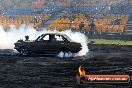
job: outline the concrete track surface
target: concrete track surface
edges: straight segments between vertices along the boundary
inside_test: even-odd
[[[103,51],[90,51],[85,57],[65,58],[64,59],[53,56],[45,55],[34,55],[26,57],[21,56],[17,53],[16,53],[12,50],[0,50],[0,88],[132,88],[132,82],[131,82],[127,84],[95,84],[77,85],[76,79],[76,75],[78,72],[78,68],[81,64],[84,67],[87,74],[127,74],[131,76],[132,76],[132,52],[125,52],[107,51],[109,52]]]

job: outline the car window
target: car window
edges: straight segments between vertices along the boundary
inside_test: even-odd
[[[46,36],[42,36],[38,37],[37,41],[48,41],[49,39],[49,35],[44,35]]]
[[[43,39],[44,41],[49,40],[49,35],[46,35]]]
[[[62,37],[62,36],[55,35],[56,41],[64,41]]]

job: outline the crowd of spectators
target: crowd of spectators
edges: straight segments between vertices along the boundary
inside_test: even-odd
[[[71,29],[80,30],[86,28],[88,32],[89,31],[102,31],[123,32],[124,30],[124,28],[128,21],[128,13],[131,11],[128,9],[131,9],[130,0],[85,0],[40,0],[9,0],[8,4],[7,1],[8,0],[1,0],[0,6],[4,6],[2,7],[0,7],[1,9],[1,13],[0,11],[2,21],[0,22],[2,25],[6,25],[5,27],[10,24],[14,24],[13,23],[18,26],[18,24],[23,23],[28,24],[32,23],[33,25],[33,27],[37,28],[43,25],[46,20],[50,19],[50,17],[54,16],[61,12],[65,11],[66,12],[65,15],[64,15],[53,20],[55,24],[49,24],[48,27],[50,29],[56,29],[61,30],[70,28]],[[32,3],[34,2],[44,2],[42,6],[43,7],[32,7]],[[13,20],[9,19],[11,17],[15,18],[15,20],[11,21]],[[25,7],[21,5],[26,5]],[[43,17],[46,16],[47,14],[47,17]],[[50,15],[50,16],[48,15],[49,13]]]

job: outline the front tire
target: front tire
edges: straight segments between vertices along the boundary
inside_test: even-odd
[[[24,56],[28,56],[29,54],[29,49],[26,47],[21,47],[20,50],[20,54]]]

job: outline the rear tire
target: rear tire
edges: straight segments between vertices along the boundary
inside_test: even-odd
[[[69,58],[73,56],[74,55],[70,52],[72,51],[64,51],[64,58]]]
[[[68,49],[64,48],[66,49],[61,49],[58,54],[58,57],[65,58],[69,58],[73,57],[73,53]]]
[[[29,49],[26,47],[21,47],[20,50],[20,54],[23,56],[27,56],[31,53],[29,53]]]

